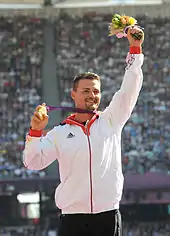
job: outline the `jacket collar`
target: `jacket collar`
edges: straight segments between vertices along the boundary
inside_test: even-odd
[[[99,112],[96,112],[96,114],[94,114],[90,121],[86,124],[88,125],[86,126],[79,122],[75,120],[75,114],[73,114],[67,117],[62,123],[62,124],[66,123],[65,124],[75,125],[81,127],[83,131],[86,135],[90,135],[90,128],[95,121],[95,120],[99,118]]]

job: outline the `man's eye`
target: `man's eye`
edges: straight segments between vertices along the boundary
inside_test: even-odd
[[[84,90],[84,93],[89,93],[89,91],[88,90]]]

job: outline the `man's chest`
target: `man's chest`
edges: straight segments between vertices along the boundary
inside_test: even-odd
[[[98,159],[100,155],[102,155],[102,151],[109,149],[109,147],[113,145],[114,139],[114,134],[106,129],[99,128],[95,126],[91,127],[90,133],[86,132],[85,133],[81,127],[73,126],[69,126],[69,128],[65,129],[62,133],[59,138],[59,149],[60,159],[64,160],[68,160],[77,158],[81,158],[85,157],[87,160],[89,156],[98,156]]]

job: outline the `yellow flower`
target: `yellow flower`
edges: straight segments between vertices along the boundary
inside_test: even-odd
[[[135,18],[131,17],[130,16],[128,24],[129,23],[131,25],[135,25],[137,22]]]

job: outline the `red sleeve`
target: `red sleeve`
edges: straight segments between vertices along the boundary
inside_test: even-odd
[[[131,46],[130,49],[130,54],[141,54],[142,52],[142,48],[140,47],[135,46]]]
[[[35,137],[41,137],[42,135],[42,130],[32,130],[30,127],[29,134],[30,136]]]

